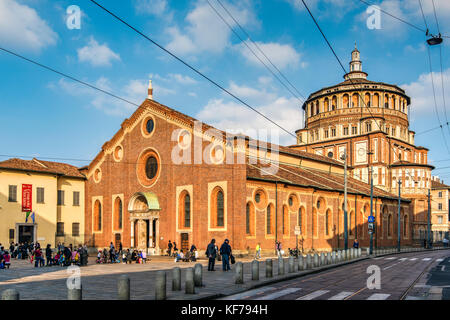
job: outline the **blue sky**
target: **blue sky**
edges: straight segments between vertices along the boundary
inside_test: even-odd
[[[148,80],[153,79],[155,100],[224,130],[273,128],[271,124],[235,101],[152,44],[136,34],[87,0],[0,0],[0,42],[1,46],[105,89],[139,104],[146,98]],[[123,120],[131,115],[135,107],[87,88],[0,51],[0,97],[1,119],[0,134],[4,137],[0,142],[0,154],[82,159],[92,159],[119,128]],[[99,2],[271,118],[291,132],[303,127],[301,103],[276,80],[249,52],[241,41],[229,29],[211,8],[206,0],[188,1],[150,0],[99,0]],[[346,68],[356,40],[369,79],[395,84],[405,88],[412,99],[411,112],[411,129],[420,132],[439,125],[435,114],[425,34],[381,13],[381,29],[367,29],[367,6],[356,0],[308,0],[311,9]],[[304,96],[323,87],[342,81],[343,73],[300,1],[288,0],[221,1],[284,74]],[[371,1],[390,12],[424,29],[424,24],[417,0]],[[450,158],[439,129],[416,137],[416,144],[430,148],[430,162]],[[440,122],[445,122],[438,47],[432,47],[431,52]],[[450,1],[435,0],[440,29],[443,34],[450,34]],[[442,47],[446,103],[450,105],[450,49],[447,38]],[[75,4],[81,8],[81,29],[68,29],[66,8]],[[437,33],[431,0],[422,0],[427,22],[432,33]],[[239,33],[237,26],[215,0],[208,0]],[[281,133],[281,142],[285,144],[295,143],[289,136]],[[444,128],[445,137],[450,147],[450,129]],[[436,166],[450,166],[449,162],[435,162]],[[88,162],[66,161],[76,165],[84,165]]]

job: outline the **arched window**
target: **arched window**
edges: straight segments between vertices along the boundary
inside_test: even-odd
[[[255,209],[252,203],[250,202],[248,202],[246,206],[246,234],[251,236],[255,234]]]
[[[359,107],[359,103],[358,98],[359,98],[357,93],[354,93],[352,96],[352,107]]]
[[[94,231],[101,231],[102,227],[102,211],[101,204],[99,200],[96,200],[94,204],[94,222],[93,220],[94,227]]]
[[[114,230],[118,230],[122,229],[123,219],[123,210],[122,201],[120,197],[117,197],[114,202]]]
[[[328,98],[325,98],[324,103],[324,110],[325,112],[330,111],[329,100]]]
[[[389,98],[388,94],[385,94],[384,97],[384,102],[385,108],[389,108]]]
[[[303,222],[305,211],[304,207],[300,207],[298,210],[298,226],[300,227],[300,231],[303,236],[304,233],[304,224]]]
[[[316,101],[316,109],[315,114],[319,114],[319,101]]]
[[[224,226],[224,196],[222,191],[218,191],[217,196],[217,226]]]
[[[348,94],[344,94],[343,97],[343,108],[349,108],[349,96]]]
[[[274,209],[272,204],[271,204],[267,206],[266,213],[266,232],[269,236],[270,235],[274,234],[274,225],[275,227],[274,220]]]
[[[289,233],[289,212],[287,206],[283,206],[282,226],[283,227],[282,230],[283,235],[288,235]]]
[[[333,110],[333,111],[337,109],[337,98],[338,97],[334,96],[332,98],[331,110]]]
[[[373,101],[372,105],[375,107],[379,107],[380,106],[379,103],[380,102],[379,95],[378,93],[375,93],[373,97]]]
[[[181,229],[186,228],[190,228],[191,226],[191,198],[189,192],[185,190],[180,193],[178,201],[178,227]]]
[[[364,102],[366,107],[371,107],[370,98],[370,94],[368,93],[366,93],[364,97]]]
[[[184,227],[189,228],[190,228],[190,195],[188,194],[186,194],[184,198]]]
[[[330,221],[330,214],[331,216],[330,210],[327,210],[325,216],[325,235],[327,236],[329,235]]]
[[[225,201],[223,189],[219,187],[213,189],[211,194],[210,221],[211,227],[219,228],[223,228],[225,225]]]

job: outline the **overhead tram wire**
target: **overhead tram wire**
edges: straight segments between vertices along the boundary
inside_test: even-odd
[[[323,32],[314,16],[307,5],[304,0],[301,0],[318,29],[321,34],[332,52],[338,62],[345,73],[347,73],[347,71],[328,40],[326,36]],[[360,97],[360,100],[371,116],[372,119],[376,120],[373,114],[370,110],[370,109],[366,104],[361,94],[358,90],[355,91],[358,92],[358,96]],[[398,155],[393,147],[389,141],[389,145],[392,150],[398,159],[399,159]],[[352,79],[349,76],[349,80],[355,89],[357,89],[358,89]],[[409,175],[414,182],[417,183],[410,173],[406,170],[405,172]],[[383,131],[380,125],[379,125],[377,121],[375,121],[375,122],[378,127],[380,131]]]
[[[216,0],[220,5],[227,13],[236,24],[239,28],[253,44],[257,49],[265,58],[280,75],[297,93],[297,94],[303,98],[303,100],[307,100],[303,94],[296,88],[280,70],[265,53],[261,48],[251,37],[248,33],[231,13],[223,4],[220,0]],[[241,38],[240,39],[244,42]]]
[[[171,56],[193,71],[197,74],[211,83],[232,97],[239,102],[279,128],[293,137],[297,140],[297,136],[281,126],[264,114],[241,99],[218,83],[207,76],[194,67],[158,43],[154,40],[128,23],[124,20],[116,15],[94,0],[89,0],[94,4],[125,25],[134,31],[138,34],[146,39]]]
[[[400,21],[401,22],[408,25],[413,28],[419,31],[426,33],[426,30],[424,30],[420,27],[403,19],[392,14],[380,8],[380,11],[389,16]],[[375,4],[365,0],[358,0],[362,3],[368,6],[372,6],[375,5]],[[450,36],[446,35],[441,35],[441,37],[450,38]]]

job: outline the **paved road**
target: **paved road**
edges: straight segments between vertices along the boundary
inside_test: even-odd
[[[281,282],[223,298],[227,300],[353,300],[389,300],[412,299],[449,299],[450,289],[450,253],[447,249],[442,251],[422,252],[415,252],[379,257],[365,260],[352,264],[291,280]],[[381,289],[367,289],[367,281],[371,274],[367,273],[367,268],[372,265],[378,266],[380,271]]]

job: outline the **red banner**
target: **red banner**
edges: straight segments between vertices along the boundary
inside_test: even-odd
[[[30,184],[22,184],[22,212],[25,212],[32,211],[32,185]]]

